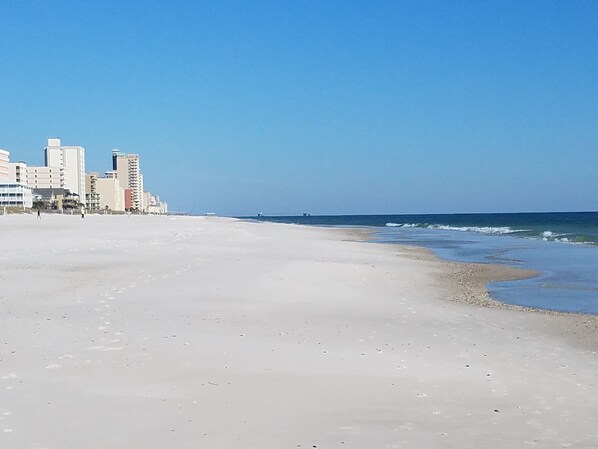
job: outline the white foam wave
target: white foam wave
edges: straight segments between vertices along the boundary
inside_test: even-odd
[[[443,230],[466,232],[473,232],[485,234],[501,235],[502,234],[509,234],[521,232],[525,232],[527,230],[513,229],[509,227],[488,227],[466,226],[454,226],[438,224],[407,223],[403,224],[393,223],[386,223],[386,227],[415,228],[421,228]]]
[[[509,227],[482,227],[470,226],[458,227],[443,225],[431,225],[430,228],[435,229],[447,230],[467,232],[473,232],[485,234],[492,234],[496,235],[509,234],[520,232],[522,232],[525,230],[512,229]]]
[[[566,243],[571,241],[566,237],[564,236],[567,234],[560,234],[550,231],[545,231],[541,233],[541,239],[545,241],[551,241],[564,242]]]
[[[550,239],[554,238],[558,236],[558,234],[554,233],[551,231],[546,231],[542,232],[542,237],[545,239]]]
[[[488,227],[482,226],[453,226],[440,224],[418,223],[398,223],[388,222],[385,227],[402,228],[416,228],[466,232],[471,232],[489,235],[505,235],[518,233],[521,237],[568,244],[585,245],[598,245],[598,240],[583,236],[579,236],[569,233],[559,233],[548,230],[541,232],[528,229],[514,229],[507,226]]]
[[[541,233],[541,239],[545,241],[552,241],[561,243],[580,244],[584,244],[584,242],[579,242],[574,240],[570,238],[571,234],[563,234],[555,233],[551,231],[545,231]],[[569,237],[566,236],[569,235]]]
[[[396,223],[390,222],[385,224],[386,227],[390,227],[411,228],[418,228],[416,227],[423,228],[428,227],[428,224],[412,223]]]

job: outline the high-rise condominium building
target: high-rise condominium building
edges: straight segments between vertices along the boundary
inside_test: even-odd
[[[83,147],[77,146],[62,146],[60,138],[50,138],[45,149],[45,163],[46,167],[58,167],[63,169],[63,186],[71,192],[78,195],[80,203],[85,203],[86,194],[85,175],[85,151]]]
[[[8,179],[9,177],[9,152],[5,150],[0,150],[0,178]]]
[[[113,150],[113,169],[116,173],[121,187],[125,189],[131,189],[131,208],[139,211],[143,211],[143,179],[140,168],[139,158],[139,154],[128,154],[122,153],[117,150]]]

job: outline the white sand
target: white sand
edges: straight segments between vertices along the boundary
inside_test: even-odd
[[[0,216],[0,447],[61,449],[122,448],[511,448],[598,448],[598,354],[554,333],[559,317],[478,307],[442,300],[449,294],[435,275],[443,265],[382,245],[349,241],[344,231],[271,224],[254,224],[219,218],[68,216]]]

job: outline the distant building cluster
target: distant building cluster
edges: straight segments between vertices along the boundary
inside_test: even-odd
[[[114,149],[112,153],[112,169],[102,175],[98,172],[86,172],[85,161],[85,149],[80,146],[64,146],[59,138],[49,138],[44,151],[44,166],[32,166],[22,162],[10,162],[10,152],[0,149],[0,206],[59,210],[83,208],[91,213],[104,212],[128,212],[154,214],[164,214],[168,213],[167,204],[157,196],[145,191],[143,185],[143,175],[140,168],[140,158],[138,154],[126,154]]]

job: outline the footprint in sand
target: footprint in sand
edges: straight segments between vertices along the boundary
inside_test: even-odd
[[[88,347],[87,350],[92,350],[111,351],[116,351],[124,349],[121,347],[117,347],[97,346],[91,346],[93,347]],[[91,363],[91,361],[86,361],[86,363]]]

